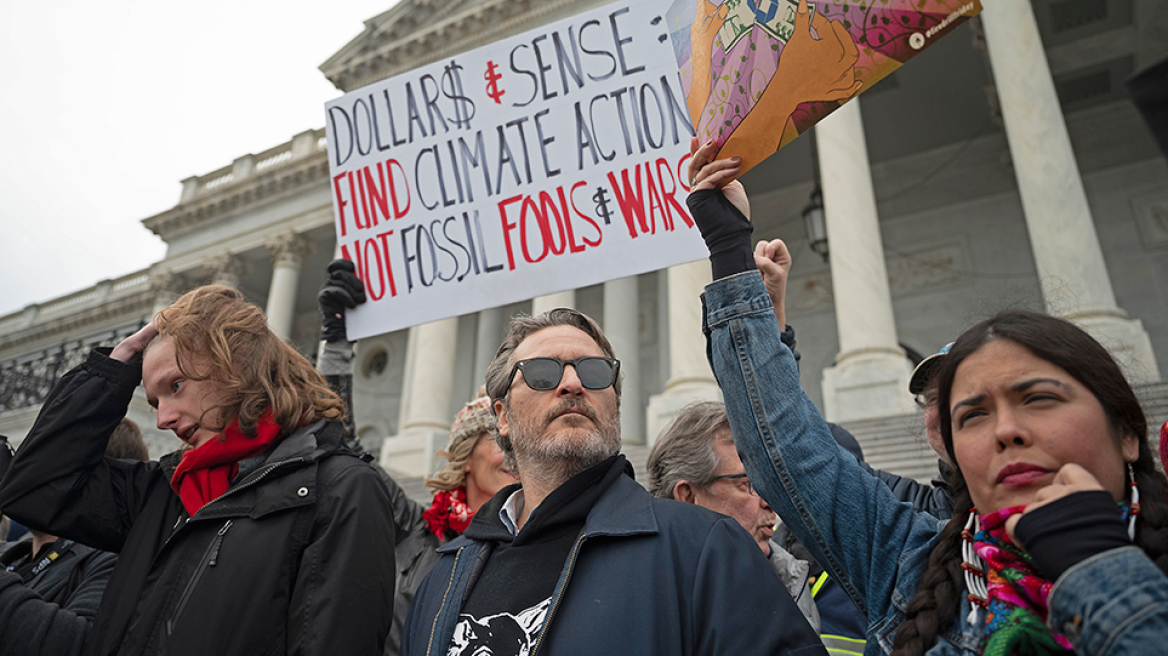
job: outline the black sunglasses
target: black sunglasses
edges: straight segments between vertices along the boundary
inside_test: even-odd
[[[550,357],[540,357],[521,360],[515,363],[509,376],[506,388],[509,392],[517,371],[523,371],[524,381],[530,389],[540,391],[554,390],[561,382],[565,365],[572,365],[583,387],[592,390],[604,389],[613,385],[617,377],[620,364],[618,360],[611,358],[590,356],[571,360],[562,360]]]

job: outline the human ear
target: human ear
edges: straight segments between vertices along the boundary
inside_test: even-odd
[[[1129,435],[1122,438],[1121,446],[1121,450],[1123,458],[1126,463],[1135,463],[1139,458],[1139,447],[1140,439],[1134,436]]]
[[[675,500],[685,503],[696,504],[696,495],[693,487],[687,480],[681,480],[676,483],[673,490],[673,495]]]
[[[496,400],[494,403],[494,409],[496,416],[497,429],[499,434],[504,437],[509,437],[509,423],[507,418],[506,405],[502,400]]]

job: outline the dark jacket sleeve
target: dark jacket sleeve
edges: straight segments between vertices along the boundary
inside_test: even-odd
[[[95,552],[78,566],[80,582],[62,605],[48,602],[24,584],[20,576],[14,573],[0,570],[0,654],[53,654],[57,656],[71,656],[80,653],[101,601],[108,580],[116,563],[116,556],[109,553]]]
[[[313,535],[301,557],[289,607],[288,653],[306,656],[322,656],[336,654],[381,654],[392,620],[395,570],[393,526],[386,487],[372,468],[355,458],[345,458],[350,462],[328,479],[320,481]]]
[[[27,526],[107,551],[119,552],[145,500],[150,481],[157,475],[158,464],[107,459],[103,456],[110,435],[124,415],[141,377],[141,364],[116,362],[101,350],[94,350],[83,364],[68,373],[55,385],[0,485],[0,509]]]
[[[881,470],[875,470],[865,463],[861,462],[861,466],[873,474],[889,488],[898,500],[911,503],[915,510],[927,513],[939,519],[946,520],[953,516],[953,501],[946,489],[923,484],[913,479],[904,477]]]

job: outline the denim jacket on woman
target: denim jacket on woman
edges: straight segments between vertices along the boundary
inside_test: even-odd
[[[867,655],[887,654],[944,523],[902,502],[834,442],[818,409],[803,393],[792,353],[781,341],[771,304],[758,271],[749,271],[713,282],[703,296],[707,354],[724,396],[736,444],[753,486],[868,616]],[[1139,655],[1165,653],[1168,642],[1168,580],[1137,547],[1129,546],[1098,554],[1069,568],[1056,582],[1050,594],[1048,624],[1068,637],[1081,655]],[[970,602],[963,600],[955,622],[941,634],[928,655],[979,655],[983,628],[969,623]]]

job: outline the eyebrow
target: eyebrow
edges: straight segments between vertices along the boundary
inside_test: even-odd
[[[1061,380],[1045,377],[1039,377],[1019,382],[1009,387],[1010,391],[1017,393],[1023,392],[1037,384],[1044,383],[1052,384],[1062,389],[1067,389],[1069,386]],[[986,398],[986,394],[982,394],[964,399],[954,404],[951,411],[951,415],[959,408],[963,406],[974,406],[983,402]]]

